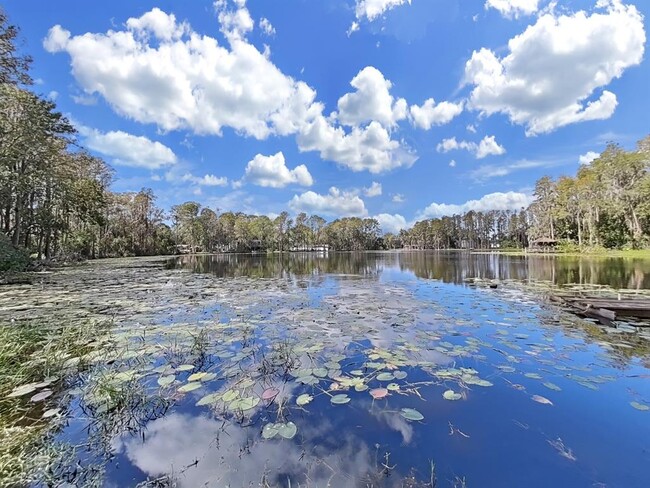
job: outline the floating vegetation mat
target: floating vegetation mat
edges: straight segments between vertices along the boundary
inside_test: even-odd
[[[110,320],[113,324],[93,347],[76,356],[68,353],[64,363],[78,372],[64,383],[48,377],[1,392],[18,409],[40,408],[40,422],[53,422],[58,427],[46,442],[67,454],[70,465],[48,472],[73,485],[94,483],[109,486],[350,486],[644,486],[650,476],[648,442],[650,435],[649,338],[646,331],[599,327],[541,302],[536,294],[515,286],[496,289],[451,285],[419,279],[397,269],[367,276],[334,273],[300,276],[285,274],[272,278],[226,277],[165,268],[161,259],[106,260],[41,276],[34,284],[0,288],[0,319],[17,327],[37,321],[71,324]]]

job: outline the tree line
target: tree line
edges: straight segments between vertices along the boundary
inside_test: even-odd
[[[470,211],[459,215],[423,220],[397,234],[383,233],[379,222],[372,218],[342,218],[329,222],[320,216],[301,213],[293,218],[285,211],[275,218],[210,209],[192,201],[173,206],[168,213],[156,205],[156,197],[150,188],[137,192],[117,193],[110,190],[114,172],[106,162],[85,150],[77,141],[74,127],[56,108],[55,103],[34,91],[29,72],[31,59],[17,49],[18,32],[0,8],[0,270],[17,255],[31,254],[41,259],[72,255],[87,258],[118,256],[167,254],[175,251],[178,245],[209,251],[283,251],[327,245],[332,250],[417,249],[523,247],[540,238],[570,242],[580,246],[624,247],[649,247],[650,240],[650,136],[639,142],[636,150],[628,151],[613,143],[589,165],[582,166],[575,177],[543,178],[535,184],[535,200],[529,207],[513,211]]]

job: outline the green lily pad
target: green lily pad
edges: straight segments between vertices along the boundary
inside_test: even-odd
[[[395,377],[392,373],[386,372],[384,372],[377,375],[377,380],[382,381],[391,381],[395,379]]]
[[[30,401],[35,402],[39,402],[44,400],[48,398],[53,394],[52,390],[47,389],[42,391],[31,397]]]
[[[406,419],[412,421],[420,421],[424,419],[424,416],[418,411],[414,409],[408,408],[402,408],[400,412],[400,415]]]
[[[368,390],[368,386],[365,384],[356,384],[354,387],[355,391],[360,392],[362,392]]]
[[[347,394],[338,394],[333,396],[330,400],[332,404],[337,404],[337,405],[349,403],[350,399]]]
[[[11,398],[23,396],[32,393],[37,389],[35,383],[29,383],[31,384],[27,384],[17,387],[7,396]]]
[[[159,377],[157,381],[158,385],[163,386],[161,387],[167,386],[173,383],[175,379],[175,375],[166,375],[168,376],[163,376]]]
[[[296,400],[296,404],[299,406],[303,406],[308,404],[309,403],[313,400],[313,396],[308,394],[302,394],[298,396]]]
[[[254,409],[258,405],[260,401],[260,397],[246,397],[235,400],[229,404],[229,410],[238,410],[243,412],[248,411]]]
[[[641,411],[646,411],[650,410],[650,406],[634,401],[630,402],[630,404],[633,408],[634,408]]]
[[[363,374],[364,374],[362,370],[354,370],[350,371],[350,374],[354,376],[363,376]]]
[[[230,389],[225,392],[224,392],[222,396],[222,400],[227,403],[228,403],[234,400],[240,396],[239,391]]]
[[[393,372],[394,377],[399,380],[405,379],[407,377],[407,373],[404,371],[397,371]]]
[[[61,410],[60,408],[54,408],[46,410],[44,413],[43,413],[41,418],[45,419],[50,418],[59,414]]]
[[[535,373],[525,373],[524,376],[531,379],[542,379],[542,378],[539,374]]]
[[[194,368],[194,366],[189,364],[185,364],[178,366],[176,369],[177,372],[181,372],[193,370]]]
[[[561,391],[561,388],[553,383],[549,382],[544,382],[543,385],[548,388],[555,391]]]
[[[325,368],[315,368],[312,370],[312,374],[317,377],[326,377],[328,373],[328,370]]]
[[[199,373],[195,373],[189,376],[187,379],[188,382],[193,382],[202,380],[208,373],[204,372],[197,372]]]
[[[276,436],[279,432],[279,428],[278,424],[273,423],[269,423],[264,426],[262,430],[262,437],[265,439],[271,439]]]
[[[292,422],[287,422],[289,423],[281,424],[278,430],[278,434],[282,437],[286,439],[292,439],[296,435],[297,431],[297,426]]]
[[[217,402],[220,398],[222,396],[217,393],[213,393],[208,395],[207,395],[200,399],[196,404],[196,406],[201,406],[213,404]]]
[[[443,393],[443,397],[445,400],[454,401],[460,400],[462,397],[462,395],[453,391],[454,390],[447,390]]]
[[[400,388],[399,384],[395,383],[389,383],[386,388],[391,391],[396,391],[400,389]]]
[[[191,382],[182,386],[177,390],[180,392],[185,393],[190,392],[197,389],[201,387],[203,385],[199,382]]]

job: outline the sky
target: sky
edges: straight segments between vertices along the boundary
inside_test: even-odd
[[[639,0],[198,0],[187,2],[156,0],[93,2],[84,0],[4,0],[9,19],[21,28],[22,49],[32,55],[35,90],[57,102],[57,107],[77,126],[79,143],[115,168],[114,191],[153,189],[163,209],[190,200],[220,211],[238,211],[275,216],[281,212],[318,214],[329,220],[347,216],[376,217],[385,232],[395,232],[419,220],[473,210],[518,209],[531,203],[535,181],[542,176],[574,175],[581,164],[589,164],[611,140],[629,149],[650,132],[650,68],[644,54],[650,2]]]

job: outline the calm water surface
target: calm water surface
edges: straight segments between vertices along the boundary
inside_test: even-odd
[[[145,404],[129,432],[113,430],[105,471],[106,486],[132,486],[149,480],[151,486],[272,486],[355,487],[359,486],[580,487],[650,487],[650,361],[650,339],[647,333],[603,328],[559,311],[520,287],[504,285],[497,290],[467,286],[465,278],[488,278],[610,285],[619,288],[650,289],[650,262],[620,259],[528,258],[452,253],[367,253],[353,254],[270,256],[184,256],[169,262],[161,272],[166,286],[190,300],[172,310],[148,310],[143,318],[136,313],[127,319],[162,327],[150,330],[165,336],[164,327],[190,331],[195,341],[190,352],[152,351],[147,360],[137,359],[151,374],[141,381],[142,390],[171,399],[164,408]],[[64,430],[63,439],[82,442],[97,426],[80,415]],[[214,373],[215,378],[188,392],[182,389],[196,372]],[[286,435],[264,439],[265,426],[291,423]],[[388,397],[374,400],[368,391],[390,385]],[[172,375],[175,383],[160,388],[159,378]],[[333,395],[347,395],[348,403],[332,404]],[[314,399],[299,407],[296,399],[306,393]],[[205,330],[204,342],[197,347],[196,333]],[[194,369],[185,371],[180,365],[189,363]],[[157,304],[168,298],[150,298]]]

